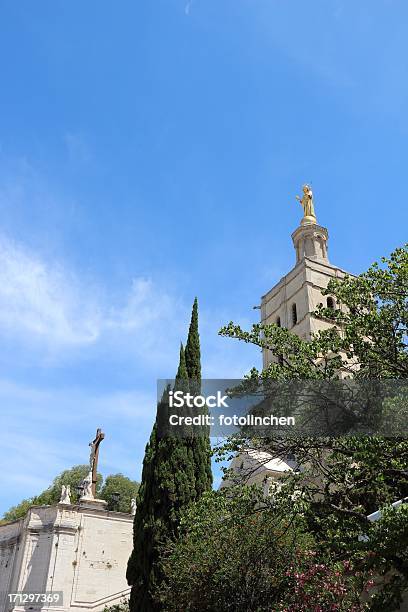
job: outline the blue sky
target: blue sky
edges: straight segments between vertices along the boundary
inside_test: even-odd
[[[184,339],[195,294],[199,297],[204,374],[209,377],[237,377],[261,361],[258,351],[216,336],[220,326],[231,320],[247,325],[256,320],[258,299],[294,265],[294,254],[290,236],[301,216],[295,197],[305,180],[313,183],[318,221],[329,228],[331,261],[356,274],[407,239],[408,41],[406,34],[408,7],[405,1],[279,0],[161,0],[109,2],[44,0],[40,3],[3,0],[0,7],[0,423],[2,434],[0,461],[0,511],[42,490],[63,469],[87,461],[87,445],[98,425],[105,429],[100,466],[104,474],[120,472],[138,479],[145,445],[154,418],[156,378],[174,376],[180,339]]]

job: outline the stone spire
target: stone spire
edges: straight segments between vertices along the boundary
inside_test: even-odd
[[[304,185],[302,198],[298,198],[303,210],[303,216],[297,228],[291,235],[296,252],[296,265],[284,276],[262,297],[261,306],[261,321],[263,325],[273,324],[284,327],[305,340],[309,340],[319,331],[330,328],[333,324],[332,320],[318,318],[314,314],[319,304],[337,308],[332,296],[323,295],[331,279],[335,278],[342,279],[347,272],[329,263],[327,250],[328,232],[326,228],[318,224],[313,199],[313,194],[310,186]],[[272,362],[276,362],[278,358],[265,348],[263,354],[263,367],[266,368]]]
[[[319,225],[310,223],[311,224],[301,224],[292,234],[292,238],[296,254],[296,263],[302,261],[305,257],[311,259],[328,263],[328,250],[327,246],[328,236],[328,231],[326,228]]]
[[[303,209],[304,215],[299,226],[292,235],[292,238],[296,252],[296,264],[306,257],[311,259],[323,261],[328,263],[327,245],[328,237],[328,233],[327,229],[317,224],[317,221],[314,206],[313,193],[310,186],[306,184],[303,187],[303,197],[296,196]]]

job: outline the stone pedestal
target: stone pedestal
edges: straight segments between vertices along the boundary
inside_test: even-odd
[[[308,222],[308,219],[314,219],[311,217],[309,218],[305,217],[302,221],[301,225],[293,232],[292,237],[293,242],[296,252],[296,262],[298,263],[306,257],[311,259],[329,263],[328,262],[328,251],[327,246],[328,236],[328,232],[326,228],[318,225],[313,221]]]
[[[106,509],[107,503],[105,500],[93,498],[94,497],[81,497],[79,501],[79,505],[89,508],[94,508],[103,510]]]
[[[301,222],[301,226],[306,225],[312,224],[316,225],[317,223],[316,217],[312,216],[304,216]]]

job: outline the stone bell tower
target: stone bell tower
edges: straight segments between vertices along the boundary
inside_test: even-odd
[[[287,329],[305,340],[310,340],[313,334],[332,325],[331,321],[318,319],[312,314],[321,303],[330,308],[336,308],[337,306],[333,297],[322,295],[322,290],[326,288],[331,278],[344,278],[346,272],[340,268],[331,264],[328,258],[328,231],[325,227],[318,225],[314,209],[313,194],[309,185],[304,185],[303,190],[303,197],[298,199],[303,207],[304,215],[299,226],[292,234],[292,239],[296,255],[296,265],[279,282],[261,298],[261,323],[266,324],[274,323]],[[263,368],[267,367],[274,358],[269,351],[263,351]]]

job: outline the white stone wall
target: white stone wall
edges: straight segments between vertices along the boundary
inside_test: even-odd
[[[9,590],[13,574],[13,569],[15,565],[15,559],[18,549],[18,544],[22,521],[17,521],[7,525],[0,526],[0,610],[3,610],[5,595]]]
[[[106,606],[118,603],[130,593],[125,576],[127,563],[132,547],[133,517],[128,514],[108,511],[91,505],[60,505],[52,507],[32,507],[24,519],[0,527],[0,612],[31,610],[78,611],[91,610],[97,612]],[[57,608],[42,604],[9,605],[6,594],[19,591],[32,592],[63,591],[63,606]]]

